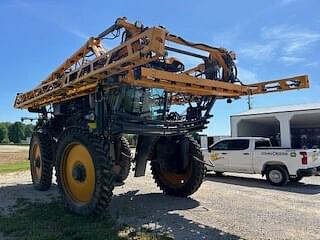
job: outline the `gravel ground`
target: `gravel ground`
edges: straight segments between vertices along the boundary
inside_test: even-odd
[[[230,174],[220,177],[209,175],[198,192],[186,199],[171,197],[164,195],[156,188],[149,171],[145,177],[137,178],[130,176],[125,185],[116,188],[114,192],[115,195],[110,205],[111,213],[118,223],[123,223],[137,227],[144,226],[160,232],[169,232],[177,239],[320,239],[320,177],[313,177],[307,178],[300,183],[290,184],[285,187],[273,187],[269,185],[258,175]],[[53,186],[48,192],[38,192],[32,189],[29,171],[0,175],[0,213],[10,211],[17,198],[26,198],[32,201],[49,201],[57,195],[57,187]]]

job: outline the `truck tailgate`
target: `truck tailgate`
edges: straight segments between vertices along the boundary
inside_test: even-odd
[[[320,150],[318,149],[309,149],[311,150],[307,150],[308,164],[309,167],[316,167],[320,166]],[[300,151],[303,152],[303,150]]]

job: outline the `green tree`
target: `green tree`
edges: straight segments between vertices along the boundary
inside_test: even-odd
[[[34,126],[32,124],[28,124],[24,126],[24,134],[25,138],[31,137],[33,130]]]
[[[20,122],[15,122],[15,123],[9,126],[8,131],[8,136],[10,141],[14,143],[20,143],[21,141],[21,140],[25,139],[24,132],[24,125]]]
[[[0,143],[3,142],[7,137],[8,139],[8,130],[5,124],[1,123],[0,124]]]

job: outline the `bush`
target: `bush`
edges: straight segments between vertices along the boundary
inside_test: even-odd
[[[20,122],[15,122],[15,123],[9,126],[8,129],[8,136],[10,141],[14,143],[20,143],[24,138],[25,140],[24,129],[24,124],[23,124]]]
[[[1,123],[0,126],[0,143],[4,141],[4,140],[8,138],[8,130],[6,126],[5,125]]]

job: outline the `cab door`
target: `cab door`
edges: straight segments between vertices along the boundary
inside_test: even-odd
[[[214,170],[217,171],[227,171],[229,166],[228,151],[228,147],[230,140],[222,140],[213,145],[209,147],[208,158],[211,162],[214,162]]]
[[[228,169],[231,171],[235,172],[252,173],[253,169],[252,154],[250,150],[250,140],[248,139],[233,139],[235,140],[230,140],[230,141],[228,145],[228,156],[229,164]]]

